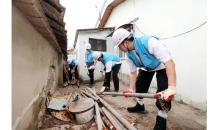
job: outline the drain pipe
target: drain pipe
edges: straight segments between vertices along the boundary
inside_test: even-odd
[[[103,99],[99,98],[100,102],[115,116],[127,129],[132,130],[138,130],[136,128],[132,126],[129,122],[122,117],[121,114],[120,114],[113,109],[110,105],[106,103]],[[106,114],[103,109],[102,109],[105,114]]]
[[[114,115],[108,111],[114,119],[119,125],[122,129],[123,130],[128,130],[120,123],[121,122],[117,120],[116,117],[112,116]]]
[[[98,130],[102,130],[103,128],[102,129],[102,124],[100,115],[98,103],[96,101],[95,103],[95,109],[97,121],[96,124],[97,122],[97,126]]]
[[[81,95],[85,98],[86,98],[88,97],[84,94],[83,94],[81,90],[80,91]]]
[[[63,107],[64,109],[67,105],[72,94],[72,91],[63,105]]]
[[[105,114],[110,121],[112,123],[116,130],[122,130],[122,129],[114,119],[103,106],[102,109]]]
[[[96,101],[100,100],[99,99],[95,97],[88,93],[81,90],[81,92],[90,97]]]
[[[99,98],[99,97],[94,91],[93,92],[91,88],[86,87],[95,97]]]

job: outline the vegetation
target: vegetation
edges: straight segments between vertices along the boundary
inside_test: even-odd
[[[181,104],[187,104],[181,99],[177,102]]]

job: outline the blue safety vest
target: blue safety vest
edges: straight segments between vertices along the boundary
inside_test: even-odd
[[[105,52],[101,53],[103,54],[103,58],[102,62],[104,66],[105,66],[108,61],[120,62],[121,61],[120,58],[113,54]],[[115,65],[112,65],[112,69],[114,66]]]
[[[152,37],[157,38],[155,39],[160,40],[156,37],[152,36],[145,35],[147,36],[137,37],[135,37],[134,40],[134,45],[136,53],[138,56],[142,64],[140,64],[140,63],[132,52],[133,51],[126,52],[127,57],[133,61],[137,67],[143,67],[148,71],[155,69],[160,63],[160,61],[153,55],[149,53],[148,46],[148,40]],[[166,47],[165,44],[164,46]]]
[[[73,63],[69,64],[70,67],[74,67],[75,66],[74,62],[75,64],[76,58],[75,60],[73,57],[72,62]]]
[[[93,62],[92,54],[95,52],[91,50],[90,49],[89,55],[87,51],[85,52],[85,56],[86,64],[88,68],[93,65],[94,65],[94,60]]]

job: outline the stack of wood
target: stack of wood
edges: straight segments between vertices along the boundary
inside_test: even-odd
[[[63,21],[66,9],[65,7],[60,4],[59,0],[42,0],[40,3],[45,14],[50,25],[52,29],[54,34],[55,34],[57,40],[62,52],[63,53],[66,58],[67,56],[67,30],[65,30],[65,24],[67,24]]]
[[[94,116],[97,126],[98,130],[107,130],[107,128],[111,130],[135,130],[137,129],[133,126],[134,124],[134,122],[133,122],[119,113],[115,110],[107,103],[101,98],[97,95],[95,89],[93,90],[87,87],[83,90],[85,91],[81,90],[80,89],[81,95],[79,95],[83,98],[88,98],[86,97],[92,98],[95,102],[95,113],[96,115]]]

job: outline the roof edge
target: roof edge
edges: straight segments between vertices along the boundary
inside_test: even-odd
[[[75,48],[76,47],[76,43],[78,38],[79,32],[81,32],[86,31],[87,33],[92,32],[98,32],[106,30],[112,30],[110,29],[114,30],[116,28],[114,27],[108,27],[106,28],[97,28],[83,29],[77,29],[75,36],[75,38],[73,46]]]

